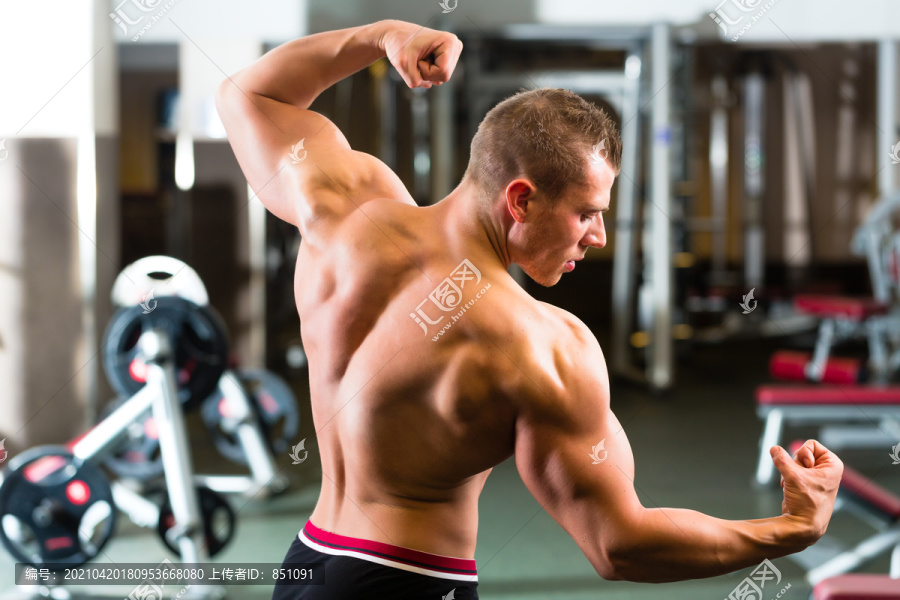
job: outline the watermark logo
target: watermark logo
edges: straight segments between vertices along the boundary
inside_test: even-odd
[[[143,300],[140,304],[141,308],[143,308],[143,314],[148,314],[154,310],[157,306],[157,302],[154,297],[154,288],[144,295]]]
[[[115,7],[115,12],[108,14],[114,23],[120,27],[125,34],[128,34],[128,25],[138,25],[144,18],[142,14],[136,19],[132,19],[125,11],[122,7],[127,4],[133,5],[138,11],[146,13],[155,10],[161,0],[127,0],[123,0],[119,5]]]
[[[447,278],[446,278],[416,307],[415,312],[411,312],[410,316],[421,328],[424,334],[428,336],[428,325],[438,325],[448,316],[432,310],[426,310],[425,305],[430,301],[433,306],[444,313],[455,312],[431,340],[436,341],[470,308],[474,305],[491,286],[490,282],[476,293],[474,298],[462,305],[462,291],[466,285],[477,285],[481,282],[482,276],[480,272],[468,259],[464,259]],[[434,319],[429,315],[429,311],[437,315]]]
[[[748,314],[752,312],[756,308],[758,303],[754,299],[754,294],[755,288],[752,288],[749,293],[742,297],[742,301],[739,305],[743,310],[743,314]],[[752,301],[752,307],[750,304]]]
[[[893,459],[892,465],[900,464],[900,443],[897,445],[892,447],[892,453],[888,455]],[[2,448],[2,442],[0,442],[0,448]]]
[[[298,443],[298,444],[293,446],[290,454],[289,455],[292,460],[293,460],[292,465],[300,464],[305,461],[308,456],[308,452],[305,448],[305,438]],[[303,453],[302,459],[298,454],[302,451]]]
[[[127,597],[127,600],[163,600],[163,595],[162,586],[148,582],[142,582],[135,587]]]
[[[449,0],[443,0],[438,4],[443,10],[442,12],[445,14],[451,12],[456,8],[458,4],[458,0],[454,0],[452,6],[450,6]]]
[[[5,437],[3,440],[0,440],[0,463],[3,463],[6,459],[8,455],[8,451],[6,450],[4,446],[5,441]]]
[[[163,595],[162,586],[157,584],[151,579],[146,579],[135,587],[129,594],[125,600],[163,600]],[[165,570],[174,564],[168,559],[164,559],[156,568]]]
[[[593,146],[592,151],[589,156],[590,159],[595,162],[603,162],[607,159],[608,155],[608,150],[606,146],[607,142],[607,138],[605,138]]]
[[[6,138],[0,140],[0,163],[7,159],[9,154],[5,147],[6,139]]]
[[[156,583],[162,579],[174,578],[177,573],[174,565],[169,559],[165,559],[149,572],[156,572],[156,578],[152,579],[146,579],[135,587],[124,600],[163,600],[163,586]],[[175,600],[182,598],[188,590],[192,588],[192,584],[188,584],[181,589],[178,593],[169,597]],[[185,569],[177,569],[177,571],[185,571]]]
[[[890,156],[891,156],[892,164],[900,164],[900,142],[899,142],[893,146],[892,145]],[[2,149],[2,141],[0,141],[0,149]],[[0,155],[0,160],[4,159]]]
[[[593,460],[592,464],[599,464],[606,460],[608,455],[608,451],[604,447],[605,442],[605,438],[596,445],[592,447],[592,451],[589,455]],[[602,457],[600,454],[602,451]]]
[[[305,137],[292,147],[289,156],[292,160],[292,164],[298,164],[304,160],[307,156],[307,152],[304,148],[303,143],[304,145]],[[300,155],[300,151],[302,151],[302,156]]]
[[[109,15],[112,21],[120,27],[125,34],[129,34],[129,27],[141,25],[140,29],[130,40],[136,41],[155,25],[178,0],[169,0],[161,6],[163,0],[122,0]],[[123,7],[127,5],[131,7],[126,11]],[[146,14],[156,10],[155,15]],[[145,18],[149,19],[144,23]]]
[[[736,41],[760,19],[778,0],[770,0],[761,6],[763,0],[722,0],[713,12],[708,15],[721,29],[724,36],[730,36],[732,41]],[[748,14],[756,11],[753,15]]]
[[[763,600],[763,590],[767,583],[771,582],[775,585],[780,584],[782,577],[780,572],[768,559],[764,559],[764,561],[751,572],[749,576],[745,578],[736,586],[725,600]],[[783,588],[773,597],[777,599],[781,597],[792,585],[788,584]]]
[[[457,588],[453,588],[447,595],[443,596],[442,595],[442,600],[455,600],[455,589]]]

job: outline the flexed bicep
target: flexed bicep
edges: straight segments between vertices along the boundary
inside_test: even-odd
[[[328,119],[321,114],[242,90],[239,77],[224,81],[217,93],[217,108],[224,124],[233,150],[254,194],[276,216],[298,227],[303,237],[311,240],[328,237],[343,219],[367,201],[376,197],[387,197],[414,204],[408,193],[394,173],[376,158],[352,149],[341,131]]]
[[[634,461],[630,445],[621,425],[609,407],[609,387],[597,341],[580,344],[580,340],[559,344],[562,349],[556,363],[560,372],[529,401],[517,420],[515,451],[516,464],[523,482],[539,503],[570,535],[600,575],[608,579],[618,578],[611,557],[635,529],[643,510],[634,488]]]

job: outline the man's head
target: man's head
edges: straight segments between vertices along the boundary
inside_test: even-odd
[[[555,89],[538,89],[519,93],[495,106],[484,118],[472,142],[470,160],[464,179],[476,187],[481,208],[493,214],[499,210],[509,225],[507,239],[511,261],[520,265],[527,274],[538,283],[547,286],[555,284],[564,272],[575,266],[566,262],[581,259],[589,246],[602,247],[606,242],[602,213],[609,208],[610,190],[620,167],[621,140],[613,122],[604,111],[570,91]]]

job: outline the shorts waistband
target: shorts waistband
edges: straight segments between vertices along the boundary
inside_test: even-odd
[[[325,531],[316,526],[309,520],[297,536],[303,543],[314,550],[331,555],[349,556],[392,567],[433,577],[463,581],[477,582],[476,560],[443,556],[385,543],[346,536]]]

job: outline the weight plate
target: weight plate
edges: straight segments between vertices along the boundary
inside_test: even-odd
[[[142,333],[157,327],[167,333],[174,350],[179,398],[187,411],[196,407],[215,390],[227,362],[228,344],[224,326],[218,314],[210,307],[202,307],[182,298],[165,297],[157,299],[157,306],[147,314],[140,306],[121,308],[113,317],[106,331],[103,352],[104,369],[112,386],[120,396],[129,398],[144,386],[146,378],[146,366],[138,357],[137,343]]]
[[[287,383],[278,375],[261,369],[236,370],[237,378],[252,400],[252,406],[256,412],[271,451],[275,456],[288,451],[299,430],[300,424],[300,416],[296,398]],[[247,464],[247,459],[236,432],[239,422],[228,417],[228,408],[221,392],[217,389],[201,406],[201,415],[216,447],[223,456],[239,464]]]
[[[45,568],[55,571],[75,567],[95,558],[113,535],[116,518],[116,512],[109,481],[100,469],[75,457],[63,447],[51,446],[40,446],[24,452],[11,461],[0,486],[0,540],[14,558],[37,568]]]
[[[236,515],[224,497],[212,490],[204,486],[197,486],[197,492],[202,516],[203,530],[203,537],[209,557],[213,557],[226,547],[233,537],[236,526]],[[176,540],[170,539],[169,533],[176,523],[168,496],[160,508],[157,531],[165,545],[176,555],[180,555]]]
[[[132,306],[143,304],[150,311],[156,303],[155,298],[167,296],[182,297],[200,306],[208,305],[208,292],[197,272],[185,263],[172,257],[157,255],[142,258],[127,266],[117,277],[112,288],[111,297],[114,304],[121,307]]]
[[[120,442],[118,449],[104,460],[103,464],[117,476],[123,478],[144,481],[161,477],[164,473],[157,429],[155,420],[149,409],[142,417],[128,426],[124,441]],[[101,420],[106,418],[115,410],[120,407],[123,401],[118,400],[109,404],[102,414]]]

